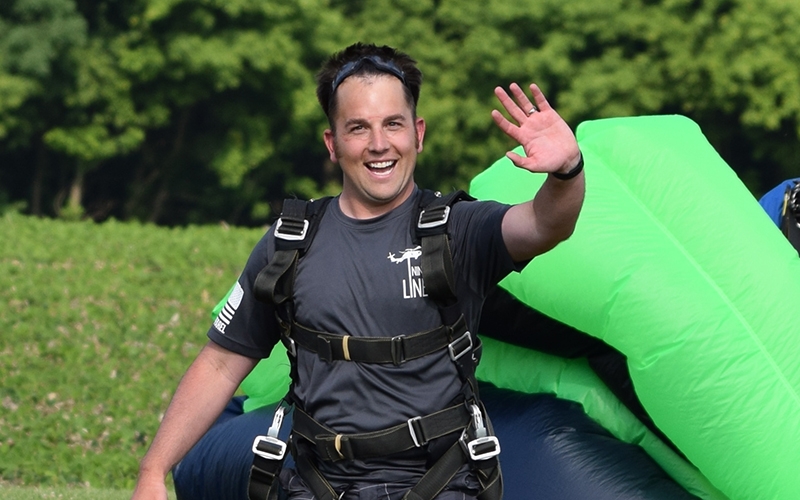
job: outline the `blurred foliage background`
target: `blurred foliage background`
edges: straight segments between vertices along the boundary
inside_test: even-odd
[[[537,81],[563,117],[573,126],[590,119],[647,114],[683,114],[698,122],[710,141],[757,197],[784,178],[800,174],[800,5],[794,0],[527,0],[516,1],[426,0],[6,0],[0,4],[0,207],[34,215],[102,221],[110,217],[172,225],[223,221],[249,227],[269,222],[285,196],[313,197],[339,190],[339,168],[329,163],[320,136],[327,124],[314,96],[314,74],[326,56],[358,40],[396,46],[416,58],[425,76],[419,111],[430,126],[416,179],[423,186],[447,190],[466,187],[469,179],[513,146],[491,123],[494,86]]]

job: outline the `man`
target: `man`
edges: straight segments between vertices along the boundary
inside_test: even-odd
[[[387,340],[442,327],[439,307],[426,296],[424,286],[414,286],[411,263],[419,254],[409,230],[420,191],[413,182],[417,155],[423,151],[426,123],[415,114],[422,76],[411,58],[388,47],[356,44],[333,56],[319,73],[317,95],[331,126],[322,136],[332,161],[339,163],[343,173],[342,193],[331,201],[319,225],[314,241],[298,264],[293,295],[293,328],[341,334],[341,338]],[[511,207],[495,203],[462,201],[453,205],[448,230],[456,279],[456,290],[467,331],[477,331],[481,303],[488,290],[504,276],[571,235],[584,198],[583,161],[573,133],[534,84],[531,88],[533,103],[516,83],[510,86],[512,97],[499,88],[494,92],[514,123],[495,110],[491,114],[498,127],[524,147],[525,158],[510,151],[507,155],[520,168],[549,175],[532,201]],[[254,280],[275,254],[274,227],[254,250],[240,279],[227,318],[209,331],[209,340],[181,381],[148,453],[142,460],[134,498],[167,498],[164,480],[168,472],[213,423],[243,379],[261,358],[267,356],[281,337],[274,306],[254,300]],[[315,421],[336,433],[336,450],[340,453],[341,439],[404,424],[437,412],[461,398],[465,384],[447,349],[396,364],[322,360],[319,354],[297,347],[293,370],[292,401]],[[281,483],[289,498],[402,498],[442,454],[433,439],[430,444],[400,453],[364,460],[327,460],[309,443],[297,444],[309,464],[281,473]],[[437,499],[476,498],[480,489],[470,468],[462,467],[442,490],[433,493]],[[320,494],[307,484],[312,475],[321,477],[330,493]],[[472,414],[477,423],[483,416]]]

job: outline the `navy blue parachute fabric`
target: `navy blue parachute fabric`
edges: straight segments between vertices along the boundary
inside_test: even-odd
[[[586,415],[578,403],[540,394],[528,394],[496,388],[488,384],[481,384],[481,395],[501,444],[501,464],[504,474],[505,500],[583,500],[589,498],[596,500],[678,500],[695,498],[675,482],[638,446],[620,441]],[[215,425],[172,472],[178,500],[246,500],[248,475],[252,459],[251,445],[255,436],[265,433],[272,421],[272,407],[265,407],[242,414],[242,400],[233,399]],[[289,417],[284,424],[281,437],[285,439],[292,421]]]

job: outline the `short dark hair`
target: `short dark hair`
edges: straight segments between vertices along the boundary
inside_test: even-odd
[[[416,118],[416,107],[418,102],[422,80],[422,74],[416,65],[416,61],[406,54],[388,46],[379,46],[358,42],[331,56],[317,74],[317,98],[331,125],[333,125],[332,118],[336,111],[337,103],[335,90],[341,82],[349,76],[360,75],[371,75],[388,74],[397,77],[403,83],[407,101],[412,109],[412,113]]]

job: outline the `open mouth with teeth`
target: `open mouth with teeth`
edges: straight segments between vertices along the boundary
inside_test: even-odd
[[[366,165],[370,171],[377,173],[385,173],[390,171],[396,164],[395,159],[390,161],[374,162],[367,163]]]

